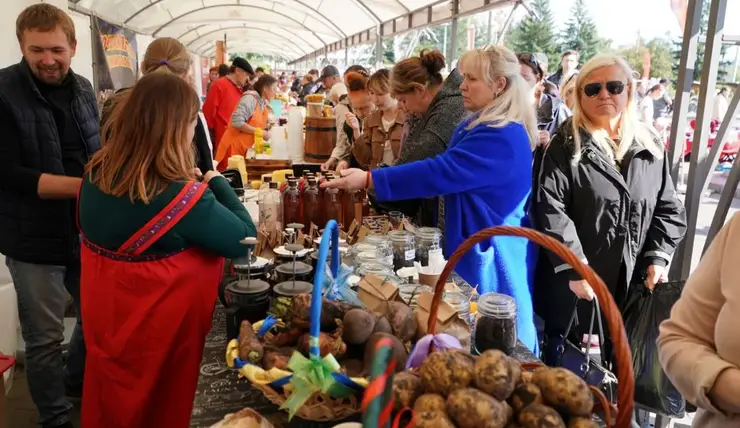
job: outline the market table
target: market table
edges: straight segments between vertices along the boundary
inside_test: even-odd
[[[227,341],[225,308],[218,302],[215,309],[211,329],[206,340],[191,421],[191,428],[207,428],[219,421],[227,414],[236,412],[246,407],[250,407],[261,414],[277,427],[329,428],[341,422],[337,421],[318,423],[295,418],[288,423],[287,413],[268,401],[259,390],[253,388],[247,380],[239,377],[237,371],[227,367],[225,360],[225,353]],[[520,342],[517,347],[513,356],[522,362],[538,362],[537,358]],[[462,288],[468,285],[459,277],[455,276],[453,280]],[[359,413],[356,418],[347,420],[359,421]],[[228,277],[225,281],[232,280]]]

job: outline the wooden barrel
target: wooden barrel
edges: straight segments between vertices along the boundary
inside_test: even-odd
[[[305,122],[304,161],[311,163],[323,163],[329,159],[336,143],[337,134],[335,118],[311,117],[306,117]]]

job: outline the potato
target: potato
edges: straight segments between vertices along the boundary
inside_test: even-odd
[[[594,403],[592,393],[588,388],[586,383],[574,373],[564,368],[539,368],[534,373],[532,382],[540,388],[544,401],[562,412],[571,416],[582,416],[587,417],[591,414]]]
[[[435,394],[431,394],[427,393],[418,397],[416,401],[413,406],[413,409],[415,413],[433,412],[444,411],[446,407],[446,400],[441,395]]]
[[[415,414],[415,428],[456,428],[455,426],[443,412],[424,412]]]
[[[419,377],[409,372],[401,372],[396,375],[393,381],[394,410],[399,410],[405,407],[412,407],[419,396],[421,396],[423,392],[423,386]]]
[[[516,387],[513,393],[509,399],[509,402],[515,412],[519,413],[526,407],[532,404],[543,404],[542,394],[540,390],[536,385],[529,383],[522,383]]]
[[[409,341],[415,338],[417,330],[417,321],[411,309],[404,303],[395,301],[394,301],[388,302],[389,310],[388,320],[394,335],[398,337],[403,342]]]
[[[590,418],[582,417],[572,417],[569,421],[566,428],[597,428],[600,426]]]
[[[474,367],[474,381],[477,388],[500,401],[505,401],[510,396],[514,389],[516,384],[514,365],[518,365],[504,353],[498,350],[487,350],[480,355],[475,362]]]
[[[373,333],[383,333],[392,334],[393,332],[391,328],[390,324],[387,318],[385,317],[379,317],[376,322],[374,328]]]
[[[566,428],[564,421],[558,412],[554,408],[539,404],[533,404],[523,409],[519,414],[518,421],[522,428]]]
[[[521,383],[530,383],[532,382],[533,372],[523,371],[521,374]]]
[[[392,343],[394,352],[393,357],[396,361],[396,372],[400,372],[404,370],[408,357],[408,352],[400,339],[390,334],[382,333],[373,333],[370,337],[366,344],[364,358],[365,371],[369,373],[376,350],[375,350],[377,342],[383,338],[388,338]]]
[[[421,377],[425,392],[430,393],[435,393],[447,396],[454,391],[458,389],[466,388],[473,382],[474,365],[472,360],[455,352],[450,352],[441,351],[437,352],[432,352],[423,362],[419,368],[419,374]]]
[[[456,424],[457,428],[504,428],[509,421],[510,411],[500,402],[478,390],[473,388],[457,389],[448,396],[446,409],[449,416]]]
[[[375,318],[371,313],[361,309],[350,309],[345,315],[343,321],[343,339],[350,344],[357,344],[357,345],[365,343],[373,332],[376,323]]]

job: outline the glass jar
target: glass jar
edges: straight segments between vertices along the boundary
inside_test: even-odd
[[[368,251],[364,251],[355,255],[354,258],[354,265],[357,267],[367,263],[375,263],[385,265],[383,258],[377,254],[376,250],[370,250]]]
[[[414,235],[406,231],[400,230],[402,231],[392,231],[387,235],[390,237],[393,249],[393,257],[394,271],[405,267],[410,267],[414,265],[415,258],[416,254],[415,249],[415,240]]]
[[[376,251],[383,259],[385,264],[393,265],[393,249],[392,245],[391,240],[388,236],[380,235],[371,235],[364,238],[362,242],[364,244],[374,245]]]
[[[517,308],[514,299],[510,296],[492,292],[481,295],[477,305],[478,314],[475,327],[474,338],[474,347],[478,354],[490,349],[497,349],[509,355],[514,353],[517,342],[517,335],[516,320]]]
[[[461,292],[444,292],[443,300],[453,307],[454,307],[457,312],[459,317],[467,324],[471,323],[470,322],[470,298]]]
[[[360,264],[356,271],[359,276],[363,277],[369,275],[374,275],[382,277],[391,276],[393,275],[392,269],[388,266],[380,263],[370,262]]]
[[[426,285],[413,283],[414,284],[404,283],[399,288],[399,296],[408,304],[410,308],[414,309],[417,305],[418,296],[423,292],[426,291],[433,293],[432,287]]]
[[[441,242],[442,233],[438,228],[426,227],[417,228],[415,235],[416,255],[416,260],[423,266],[428,266],[429,262],[430,254],[437,254],[442,255]]]

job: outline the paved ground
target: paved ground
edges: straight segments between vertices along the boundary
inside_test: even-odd
[[[16,372],[12,390],[7,398],[9,414],[8,428],[36,428],[36,411],[28,392],[26,380],[22,367]],[[714,194],[704,198],[699,213],[699,221],[697,227],[697,236],[695,242],[695,251],[692,263],[693,268],[697,265],[705,240],[706,234],[715,211],[719,195]],[[0,255],[0,285],[9,282],[9,277],[5,268],[4,258]],[[686,428],[690,427],[693,414],[679,421],[673,421],[673,428]],[[735,199],[728,218],[740,210],[740,199]],[[73,416],[77,422],[79,415],[76,411]],[[652,420],[644,426],[652,426]]]

